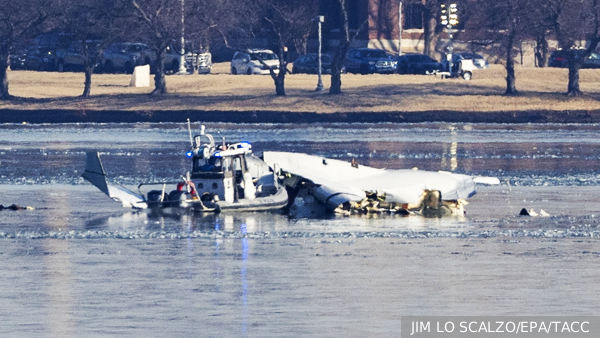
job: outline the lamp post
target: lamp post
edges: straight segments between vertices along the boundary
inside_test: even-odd
[[[447,58],[449,69],[450,76],[453,76],[453,62],[452,58],[453,48],[453,26],[458,24],[458,9],[456,3],[452,3],[448,5],[444,4],[441,5],[441,24],[446,26],[448,31],[449,44],[447,48],[448,50],[448,54]]]
[[[322,74],[322,33],[321,28],[322,30],[322,24],[324,21],[324,16],[318,16],[314,19],[317,21],[318,25],[318,82],[317,86],[316,91],[323,91]]]
[[[181,0],[181,41],[180,58],[178,74],[181,75],[187,74],[187,71],[185,65],[185,40],[184,36],[185,32],[185,0]]]

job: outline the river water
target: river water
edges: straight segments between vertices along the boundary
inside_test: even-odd
[[[163,216],[123,209],[82,179],[86,151],[100,150],[105,168],[112,181],[135,189],[138,183],[176,178],[190,168],[185,153],[190,146],[186,124],[112,124],[0,125],[0,204],[30,206],[35,210],[0,210],[0,337],[121,337],[125,336],[170,337],[272,337],[295,336],[318,337],[399,337],[401,316],[432,315],[595,315],[600,302],[599,267],[600,125],[424,124],[349,124],[266,125],[207,124],[216,141],[251,141],[255,154],[267,150],[301,152],[350,161],[379,168],[436,170],[499,177],[501,186],[478,186],[478,193],[470,199],[466,216],[431,220],[419,217],[366,216],[295,219],[276,213],[255,213]],[[547,211],[548,217],[518,217],[521,208]]]

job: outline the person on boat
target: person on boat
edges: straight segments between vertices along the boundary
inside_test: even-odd
[[[221,160],[215,157],[210,157],[206,162],[205,164],[200,167],[200,171],[205,172],[217,172],[221,171]]]
[[[193,186],[192,187],[191,182],[188,182],[187,184],[184,182],[179,182],[177,185],[177,190],[180,191],[184,191],[185,188],[189,194],[190,193],[193,197],[195,194],[195,190]]]

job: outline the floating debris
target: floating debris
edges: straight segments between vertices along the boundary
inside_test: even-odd
[[[551,215],[547,213],[547,212],[542,209],[541,208],[539,213],[538,213],[532,209],[527,210],[526,208],[522,208],[519,214],[519,216],[525,216],[538,217],[536,216],[544,217],[548,217]]]
[[[25,206],[25,207],[14,204],[11,205],[6,207],[0,204],[0,211],[5,210],[34,210],[34,208],[29,206]]]
[[[359,214],[386,213],[404,215],[421,215],[425,217],[437,218],[447,216],[464,216],[465,213],[464,206],[469,203],[464,199],[452,200],[442,200],[441,193],[437,190],[425,190],[422,195],[420,203],[414,204],[405,203],[387,202],[385,193],[375,192],[366,192],[366,198],[358,202],[347,202],[340,205],[334,212],[342,215]]]

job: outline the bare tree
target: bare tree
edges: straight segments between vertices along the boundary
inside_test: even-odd
[[[215,39],[211,37],[215,35],[221,36],[222,31],[229,31],[235,24],[237,20],[234,14],[230,10],[234,4],[231,0],[200,0],[192,2],[189,12],[189,16],[185,19],[186,23],[186,38],[189,42],[190,40],[197,41],[199,45],[203,47],[205,51],[210,51],[211,42]]]
[[[276,95],[285,96],[285,77],[287,72],[287,68],[290,61],[287,56],[288,54],[288,45],[293,43],[299,39],[307,38],[313,25],[312,20],[318,12],[314,2],[309,1],[300,3],[294,3],[284,0],[268,0],[265,7],[267,11],[264,19],[268,22],[276,38],[278,47],[279,65],[279,72],[276,74],[270,67],[270,74],[274,81],[276,90]]]
[[[205,0],[208,1],[217,1],[219,10],[217,15],[213,16],[210,20],[215,26],[215,30],[217,31],[224,45],[228,48],[238,50],[243,50],[249,48],[254,47],[254,40],[260,32],[264,23],[263,19],[264,15],[264,9],[261,2],[257,2],[253,0]]]
[[[0,7],[0,100],[8,100],[12,98],[9,92],[9,85],[7,73],[10,52],[17,42],[26,39],[42,29],[44,24],[54,8],[53,0],[23,0],[19,1],[5,1]]]
[[[145,1],[131,0],[134,15],[147,29],[142,32],[142,36],[148,39],[149,43],[157,52],[157,57],[154,66],[155,75],[154,78],[155,88],[151,94],[156,95],[167,94],[167,87],[165,73],[164,61],[167,49],[172,43],[176,39],[181,37],[182,29],[182,24],[181,20],[183,15],[181,6],[174,5],[173,1],[167,0],[151,0]]]
[[[568,50],[568,57],[569,71],[567,91],[567,96],[578,96],[582,95],[579,84],[579,72],[586,58],[590,56],[596,49],[600,41],[600,7],[599,0],[549,0],[552,6],[555,15],[554,28],[557,38],[561,47]],[[580,46],[583,42],[587,43],[587,47],[582,50],[575,49]]]
[[[553,10],[553,0],[531,0],[525,3],[524,13],[524,21],[527,31],[530,31],[536,42],[535,53],[535,62],[537,67],[547,67],[549,49],[548,36],[554,27],[555,17],[556,14]]]
[[[317,15],[319,15],[319,0],[306,0],[302,2],[302,8],[297,11],[298,17],[291,22],[291,28],[294,33],[292,39],[297,52],[302,55],[307,53],[308,47],[308,39],[311,33],[314,32],[314,26],[313,21]]]
[[[525,6],[528,0],[503,0],[497,1],[475,0],[469,2],[468,6],[471,15],[465,25],[465,31],[470,32],[462,36],[469,39],[490,41],[499,46],[505,57],[506,83],[505,95],[514,95],[518,94],[516,87],[515,62],[515,58],[518,52],[517,47],[524,38],[531,36],[531,32],[526,29],[525,21],[523,15]]]
[[[515,45],[518,38],[519,24],[519,18],[517,14],[520,9],[517,5],[518,0],[505,0],[504,15],[505,15],[507,34],[506,33],[505,45],[506,59],[505,68],[507,73],[506,80],[506,88],[505,95],[514,95],[518,93],[516,87],[515,64],[514,60],[515,56]]]
[[[63,25],[70,33],[74,34],[76,41],[76,47],[83,58],[85,79],[82,97],[89,97],[91,93],[92,76],[96,66],[100,63],[103,49],[119,35],[117,27],[116,20],[120,15],[123,3],[118,1],[110,0],[85,0],[79,2],[67,3],[61,7],[63,11],[62,15],[63,21]]]
[[[340,13],[342,17],[342,27],[340,27],[342,34],[340,41],[335,51],[331,65],[331,82],[329,94],[342,94],[341,88],[342,84],[341,79],[341,73],[350,45],[351,41],[348,18],[348,15],[346,7],[346,0],[338,0],[340,5]]]
[[[423,53],[433,58],[437,58],[436,53],[436,47],[439,36],[440,30],[438,27],[442,27],[438,23],[439,16],[440,6],[443,1],[437,0],[427,0],[424,5],[423,19],[424,35],[424,49]]]
[[[335,50],[331,66],[331,82],[329,94],[341,94],[342,92],[341,88],[342,84],[341,79],[341,72],[344,66],[345,60],[352,41],[365,27],[368,22],[368,19],[363,22],[352,37],[350,33],[348,15],[346,4],[346,0],[338,0],[340,7],[340,14],[342,17],[340,30],[342,34],[338,45]]]
[[[209,18],[198,19],[210,24],[210,29],[218,31],[227,47],[237,50],[244,50],[253,46],[256,37],[266,37],[277,46],[276,54],[279,60],[279,72],[275,72],[273,68],[269,68],[271,76],[274,82],[276,95],[285,96],[285,77],[287,73],[287,68],[290,61],[288,57],[288,50],[291,45],[296,45],[298,40],[306,39],[314,25],[311,20],[318,14],[317,0],[311,0],[300,2],[293,2],[286,0],[238,0],[230,3],[226,0],[220,4],[220,12],[225,14],[217,19]],[[268,67],[263,60],[258,60],[264,66]],[[197,18],[202,17],[198,11]]]

